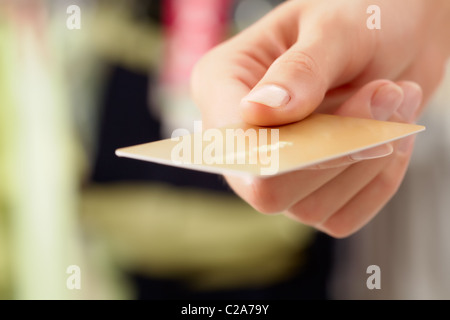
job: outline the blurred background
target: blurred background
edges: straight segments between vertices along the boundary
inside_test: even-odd
[[[190,128],[201,116],[189,96],[189,77],[192,66],[207,50],[246,27],[277,5],[279,0],[0,0],[0,299],[265,299],[386,298],[450,298],[450,278],[444,276],[450,265],[450,237],[447,233],[450,183],[449,148],[450,134],[449,85],[446,81],[421,122],[430,129],[420,136],[410,170],[401,191],[373,223],[348,239],[337,241],[280,215],[268,216],[259,214],[233,194],[220,176],[115,157],[116,148],[168,138],[175,128]],[[380,265],[382,272],[382,290],[371,291],[366,288],[366,267],[372,264]],[[68,286],[73,265],[79,267],[80,289]]]

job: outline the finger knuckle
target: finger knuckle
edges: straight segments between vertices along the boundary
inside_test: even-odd
[[[276,191],[273,185],[270,181],[262,180],[257,180],[252,182],[250,189],[249,196],[246,201],[254,208],[258,211],[265,214],[273,214],[282,212],[286,209],[283,204],[281,198]]]
[[[303,74],[318,75],[318,66],[315,60],[312,56],[305,52],[300,50],[293,50],[279,61],[283,63],[288,64],[290,68],[294,68],[298,72]]]
[[[211,68],[214,64],[216,59],[216,54],[214,49],[205,54],[200,58],[196,62],[193,66],[191,70],[190,77],[190,84],[191,90],[197,91],[202,90],[203,84],[208,81],[208,76],[211,72]]]
[[[319,224],[323,221],[324,211],[322,202],[314,200],[307,202],[302,202],[298,203],[288,211],[293,215],[302,223],[311,226],[315,226]]]
[[[390,195],[394,195],[398,190],[400,186],[401,180],[402,179],[391,179],[393,178],[386,175],[382,176],[381,175],[380,178],[378,190],[379,193],[382,193]]]

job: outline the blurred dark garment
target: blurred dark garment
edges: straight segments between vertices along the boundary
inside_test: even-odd
[[[148,97],[149,79],[147,75],[137,74],[119,67],[112,66],[110,78],[106,85],[104,98],[100,113],[100,126],[98,148],[91,181],[98,183],[120,181],[152,181],[163,182],[178,186],[186,186],[226,192],[231,192],[221,176],[147,162],[117,157],[114,152],[117,148],[154,141],[161,139],[160,130],[160,122],[150,114],[148,104]]]

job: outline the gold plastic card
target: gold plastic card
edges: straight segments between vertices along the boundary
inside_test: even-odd
[[[207,129],[199,132],[134,146],[127,147],[116,150],[118,156],[153,162],[207,172],[221,174],[247,175],[256,176],[270,176],[285,173],[321,163],[399,139],[422,131],[426,128],[419,125],[319,114],[314,114],[299,122],[277,127],[261,127],[245,124],[241,124],[215,129]],[[201,130],[201,121],[195,125]]]

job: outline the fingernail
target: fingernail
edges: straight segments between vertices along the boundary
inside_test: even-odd
[[[398,109],[398,112],[405,122],[412,122],[415,118],[417,112],[420,106],[422,98],[422,93],[421,88],[418,84],[414,83],[409,83],[402,86],[403,91],[404,95],[403,101]]]
[[[371,103],[371,109],[372,115],[374,119],[384,121],[389,119],[398,108],[402,102],[403,98],[403,93],[402,88],[395,84],[391,83],[390,84],[386,84],[377,89],[372,98]]]
[[[393,148],[391,144],[384,144],[373,148],[361,151],[350,155],[350,158],[355,161],[359,161],[366,160],[375,159],[387,156],[393,153]]]
[[[290,98],[288,92],[284,89],[278,86],[274,85],[264,85],[253,90],[246,96],[241,101],[248,101],[258,103],[274,108],[279,108],[285,106],[289,102]]]

